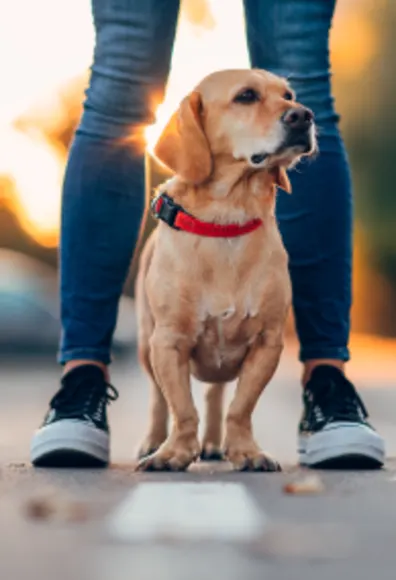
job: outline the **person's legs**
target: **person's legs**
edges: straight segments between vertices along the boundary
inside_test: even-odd
[[[336,0],[245,0],[248,43],[252,66],[266,69],[288,78],[297,95],[297,100],[314,111],[319,134],[319,156],[314,160],[306,160],[290,175],[293,191],[291,196],[280,190],[278,198],[277,213],[283,238],[290,258],[290,268],[293,290],[293,305],[300,344],[300,359],[304,364],[303,383],[308,387],[305,392],[305,412],[301,427],[301,459],[312,465],[348,454],[369,456],[368,446],[375,443],[376,449],[372,460],[381,463],[383,459],[383,443],[366,424],[364,411],[352,386],[343,375],[343,365],[349,358],[348,344],[350,327],[352,253],[352,197],[348,161],[338,127],[338,116],[335,112],[331,92],[329,53],[329,34]],[[336,437],[323,437],[323,428],[330,422],[340,428],[332,430]],[[316,432],[316,439],[312,437],[307,448],[307,432]],[[356,429],[346,430],[346,423],[355,425]],[[309,404],[313,394],[315,404]],[[316,446],[315,453],[309,451]]]
[[[116,321],[118,303],[137,239],[144,208],[144,167],[142,127],[154,121],[155,106],[161,101],[168,73],[178,13],[178,0],[160,2],[132,0],[93,0],[93,10],[97,34],[94,62],[82,119],[72,146],[64,183],[60,253],[61,264],[62,337],[59,361],[64,364],[77,359],[87,359],[109,364],[112,335]]]
[[[61,447],[69,447],[67,462],[78,462],[78,444],[84,454],[94,456],[102,463],[108,462],[108,431],[105,410],[109,397],[105,380],[119,300],[137,240],[144,210],[144,154],[143,127],[154,120],[155,108],[161,100],[168,75],[179,9],[179,0],[116,0],[93,0],[93,11],[96,34],[94,61],[82,118],[70,151],[63,190],[60,254],[62,334],[59,361],[65,365],[62,394],[51,401],[50,417],[35,436],[32,446],[32,461],[43,464],[64,460]],[[66,419],[83,419],[86,415],[96,430],[90,447],[87,425],[74,427],[79,439],[73,442]],[[107,433],[96,437],[98,429]]]
[[[278,198],[277,209],[281,230],[290,258],[290,269],[293,286],[293,303],[297,329],[301,345],[301,360],[310,362],[318,358],[344,362],[349,358],[348,346],[351,296],[352,233],[352,200],[350,179],[346,154],[337,127],[338,117],[334,110],[331,94],[328,49],[328,39],[335,0],[246,0],[249,47],[253,66],[265,68],[288,78],[297,95],[297,100],[314,111],[319,131],[319,157],[301,164],[297,171],[291,172],[292,196],[280,190]]]

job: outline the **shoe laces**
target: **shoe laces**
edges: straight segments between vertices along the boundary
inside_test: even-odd
[[[368,412],[361,398],[353,385],[340,371],[336,374],[330,373],[334,376],[322,376],[314,377],[311,385],[308,383],[306,391],[306,395],[315,412],[318,408],[325,417],[334,420],[350,420],[355,418],[364,419],[368,418]]]
[[[105,406],[113,401],[118,399],[119,393],[115,387],[96,374],[96,376],[83,375],[80,377],[66,375],[62,381],[61,389],[56,393],[50,402],[50,407],[62,414],[69,416],[84,416],[88,419],[92,419],[101,420]]]

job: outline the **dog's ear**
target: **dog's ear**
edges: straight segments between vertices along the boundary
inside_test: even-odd
[[[274,179],[274,183],[285,191],[290,194],[292,191],[291,184],[285,168],[280,166],[277,166],[271,169],[271,173]]]
[[[208,179],[212,171],[212,157],[208,142],[202,126],[202,100],[199,92],[194,91],[182,101],[178,109],[173,115],[163,131],[154,149],[154,155],[161,162],[187,182],[196,185],[200,184]]]

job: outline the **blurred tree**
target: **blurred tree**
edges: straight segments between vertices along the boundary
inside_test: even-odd
[[[396,196],[393,189],[396,178],[396,110],[394,104],[394,96],[396,92],[396,70],[394,64],[394,33],[396,22],[396,4],[391,0],[374,5],[370,2],[365,2],[365,21],[371,25],[365,28],[374,52],[353,82],[346,80],[339,85],[340,95],[348,93],[344,123],[346,139],[352,163],[356,195],[356,207],[360,234],[370,266],[381,278],[381,293],[384,299],[381,308],[376,309],[378,318],[375,330],[385,334],[396,335]],[[368,296],[374,297],[372,292],[379,291],[377,278],[377,286],[368,289]]]

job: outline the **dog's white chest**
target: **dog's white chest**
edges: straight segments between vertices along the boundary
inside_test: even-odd
[[[207,296],[202,304],[200,319],[202,324],[202,329],[200,338],[201,344],[205,345],[205,349],[212,360],[212,364],[219,369],[224,366],[226,366],[237,357],[241,357],[241,351],[244,351],[254,340],[257,335],[257,329],[252,327],[248,328],[248,321],[257,317],[259,311],[258,306],[254,306],[250,297],[247,297],[240,305],[225,296],[212,298],[212,300]]]

